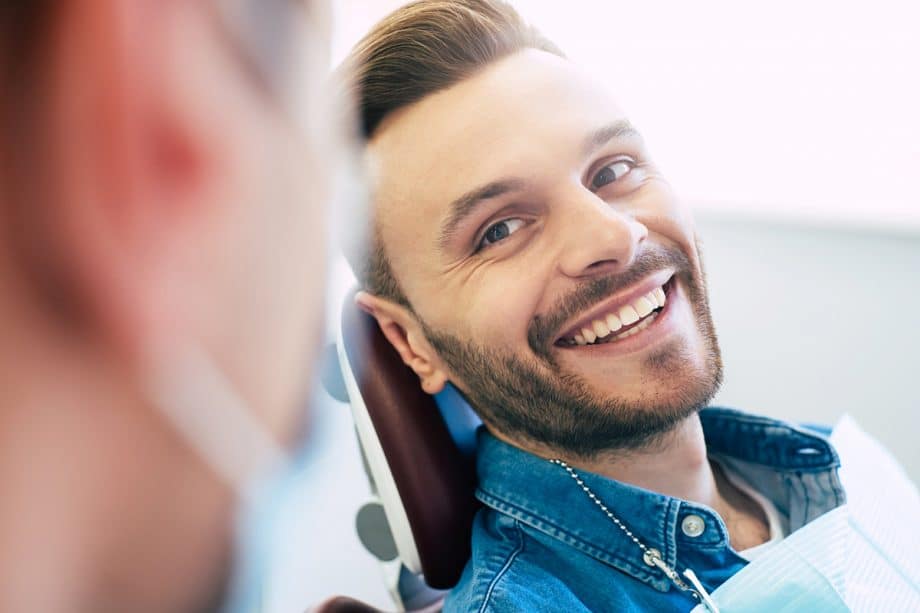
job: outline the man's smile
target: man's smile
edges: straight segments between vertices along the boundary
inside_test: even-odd
[[[446,89],[403,107],[381,124],[367,146],[375,180],[373,192],[377,210],[372,258],[361,263],[379,293],[370,308],[397,347],[428,393],[438,393],[449,380],[457,387],[490,427],[514,440],[538,442],[583,458],[602,450],[641,446],[649,436],[668,429],[709,400],[720,379],[719,353],[710,319],[691,216],[652,161],[645,145],[604,87],[565,61],[539,49],[501,57]]]
[[[579,318],[576,323],[566,326],[567,331],[558,338],[554,345],[564,348],[577,348],[621,341],[638,334],[652,325],[663,311],[674,285],[674,271],[663,271],[648,278],[636,286],[607,299]]]

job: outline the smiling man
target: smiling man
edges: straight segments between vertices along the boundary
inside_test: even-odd
[[[721,383],[721,358],[707,300],[705,277],[693,219],[655,165],[640,136],[597,76],[583,73],[503,2],[482,0],[416,2],[396,11],[366,36],[343,66],[359,97],[375,207],[373,242],[367,252],[351,256],[365,291],[357,296],[429,394],[437,393],[450,381],[484,419],[478,455],[480,512],[474,525],[473,556],[445,608],[451,611],[689,610],[749,563],[795,531],[844,502],[836,453],[823,437],[791,425],[730,410],[704,408]]]

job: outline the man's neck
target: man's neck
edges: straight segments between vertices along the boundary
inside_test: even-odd
[[[604,476],[614,480],[661,494],[708,506],[722,517],[729,531],[732,546],[738,551],[763,543],[769,536],[766,519],[756,502],[732,485],[720,470],[715,470],[709,460],[702,425],[698,415],[694,414],[677,425],[674,429],[643,449],[603,454],[597,460],[587,461],[550,450],[521,445],[498,434],[499,438],[547,459],[560,458],[575,468]]]
[[[707,451],[700,418],[694,414],[678,424],[674,429],[643,449],[603,454],[596,460],[590,461],[562,458],[574,466],[625,483],[662,494],[710,506],[717,509],[719,501],[719,493],[714,474],[707,457]]]

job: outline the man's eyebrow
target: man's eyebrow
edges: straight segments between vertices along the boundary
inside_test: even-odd
[[[438,242],[440,248],[444,250],[455,234],[458,226],[475,211],[479,204],[486,200],[500,196],[510,192],[522,190],[526,182],[520,179],[501,179],[470,190],[450,203],[448,217],[442,225]]]
[[[500,196],[509,192],[522,190],[526,182],[520,179],[501,179],[473,189],[453,201],[449,206],[449,213],[441,228],[438,244],[442,251],[446,249],[456,232],[458,226],[473,213],[479,204],[486,200]],[[601,127],[590,133],[583,143],[582,148],[582,154],[586,157],[605,144],[616,139],[641,137],[637,129],[626,119],[620,119]]]
[[[582,154],[586,157],[602,146],[615,139],[632,138],[642,138],[637,129],[627,119],[620,119],[597,129],[586,138],[582,146]]]

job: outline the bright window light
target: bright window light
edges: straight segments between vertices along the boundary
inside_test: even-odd
[[[612,88],[623,107],[647,138],[652,154],[681,194],[700,211],[909,232],[920,231],[920,40],[916,33],[920,10],[915,3],[881,0],[876,3],[778,0],[768,3],[735,2],[730,0],[650,2],[520,0],[512,3],[576,62],[597,74]],[[333,58],[338,62],[371,25],[403,2],[382,0],[337,0]]]

